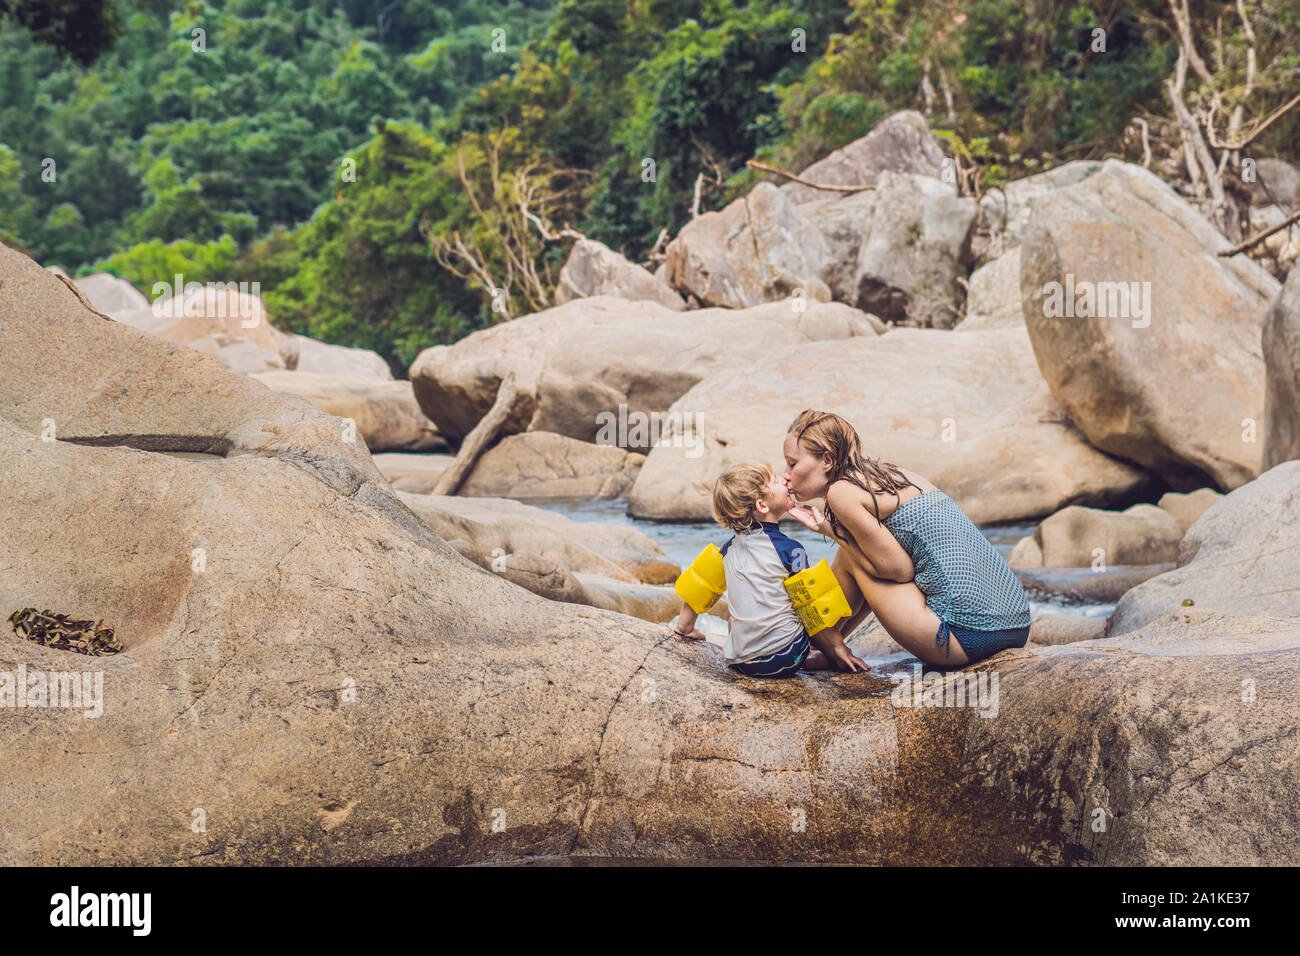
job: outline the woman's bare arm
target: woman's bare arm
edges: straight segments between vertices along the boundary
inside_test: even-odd
[[[905,582],[913,579],[915,571],[911,558],[892,533],[877,519],[870,496],[867,492],[848,481],[838,481],[827,490],[826,500],[840,521],[851,533],[853,540],[842,545],[855,547],[873,575],[886,580]]]

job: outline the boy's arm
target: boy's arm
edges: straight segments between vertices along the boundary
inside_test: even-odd
[[[719,550],[712,543],[700,553],[690,567],[679,576],[675,589],[677,594],[691,599],[684,601],[673,630],[679,638],[691,640],[706,640],[707,636],[695,627],[699,614],[691,605],[691,600],[706,612],[725,591],[725,565],[723,559],[730,545],[730,541]],[[721,576],[723,591],[717,591],[715,582]],[[684,583],[687,590],[682,590]]]
[[[679,637],[690,640],[705,640],[707,636],[695,628],[698,616],[694,610],[683,601],[682,608],[674,625],[674,633]]]

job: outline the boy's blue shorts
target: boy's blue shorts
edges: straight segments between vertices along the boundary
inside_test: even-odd
[[[758,677],[784,677],[793,676],[800,668],[810,650],[810,638],[805,630],[801,635],[784,648],[768,655],[746,661],[734,663],[729,666],[747,675]]]

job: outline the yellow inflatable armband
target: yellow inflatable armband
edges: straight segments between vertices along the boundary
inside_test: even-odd
[[[710,543],[697,557],[691,565],[682,572],[675,584],[675,593],[698,614],[706,613],[715,603],[726,587],[723,557],[716,545]]]
[[[785,579],[784,584],[793,606],[808,633],[812,635],[834,624],[851,613],[847,600],[825,558],[813,567],[799,572]]]

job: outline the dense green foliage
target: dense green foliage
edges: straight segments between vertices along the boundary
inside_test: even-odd
[[[903,105],[924,108],[923,78],[929,75],[936,126],[951,128],[1001,162],[985,172],[990,181],[1075,157],[1093,145],[1114,142],[1137,107],[1158,108],[1162,83],[1174,64],[1178,49],[1162,31],[1142,28],[1143,17],[1164,8],[1166,0],[1142,0],[1134,5],[977,0],[963,3],[943,2],[899,3],[883,1],[859,5],[860,29],[834,47],[805,83],[785,91],[794,112],[807,116],[785,151],[789,156],[814,156],[855,136],[854,124],[836,127],[835,118],[858,111],[869,116]],[[1105,51],[1092,50],[1093,29],[1105,29]],[[945,87],[953,100],[951,117],[943,91]]]
[[[701,173],[701,209],[719,208],[756,181],[744,162],[757,156],[795,170],[864,133],[880,116],[899,108],[922,109],[963,155],[975,158],[984,186],[1068,159],[1133,153],[1130,119],[1169,113],[1163,87],[1179,52],[1167,0],[1116,5],[1094,0],[754,0],[744,5],[715,0],[344,0],[327,6],[308,0],[120,0],[104,21],[121,25],[121,38],[87,67],[59,52],[58,28],[0,18],[0,178],[0,236],[70,270],[109,267],[145,288],[180,271],[187,280],[259,280],[277,324],[339,342],[375,348],[401,371],[421,348],[549,304],[571,226],[635,259],[686,223]],[[1227,108],[1243,101],[1250,120],[1300,89],[1300,0],[1248,4],[1259,53],[1259,75],[1243,93],[1244,34],[1233,2],[1190,5]],[[1296,155],[1300,108],[1273,125],[1259,143],[1260,155]]]
[[[279,226],[304,223],[331,194],[341,156],[371,138],[375,119],[408,118],[430,127],[476,87],[513,64],[512,54],[490,54],[485,37],[496,20],[536,27],[544,15],[519,3],[464,3],[464,12],[424,3],[405,4],[400,49],[376,43],[377,28],[359,20],[378,4],[354,2],[330,9],[309,0],[191,2],[168,14],[174,3],[140,1],[120,4],[126,35],[88,70],[66,60],[13,25],[0,32],[0,73],[3,77],[0,140],[22,160],[18,190],[29,202],[6,216],[5,230],[39,255],[76,267],[149,238],[211,241],[228,232],[241,246]],[[43,181],[41,161],[48,157],[55,162],[55,181]],[[403,48],[424,43],[413,56]]]

